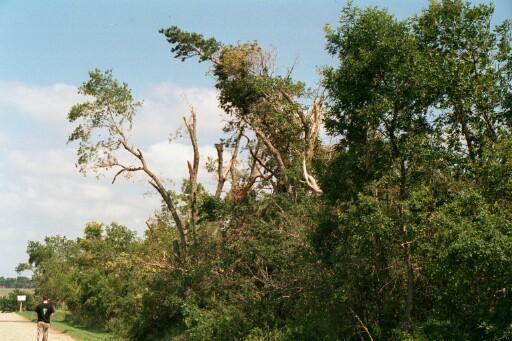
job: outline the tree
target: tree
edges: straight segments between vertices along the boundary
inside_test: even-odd
[[[69,120],[79,123],[69,141],[80,141],[78,165],[84,170],[117,170],[112,179],[142,171],[163,198],[161,210],[148,219],[144,238],[138,239],[128,228],[115,224],[88,223],[81,238],[72,241],[56,236],[28,244],[29,263],[18,268],[32,268],[38,293],[51,293],[86,322],[117,331],[122,337],[134,340],[178,339],[269,340],[507,340],[512,338],[512,218],[511,67],[510,22],[490,28],[491,7],[454,0],[433,1],[419,16],[400,21],[382,9],[344,7],[338,28],[326,27],[327,49],[339,64],[322,70],[322,89],[313,91],[291,77],[292,69],[282,75],[275,71],[275,58],[254,42],[229,45],[172,27],[161,31],[169,41],[175,57],[183,61],[193,57],[210,64],[222,107],[227,114],[226,135],[216,146],[217,160],[209,160],[208,169],[217,174],[218,185],[211,195],[198,181],[199,161],[195,111],[184,121],[194,152],[188,164],[189,176],[176,193],[160,188],[141,151],[127,142],[132,120],[138,106],[126,85],[113,80],[110,72],[94,71],[80,90],[93,100],[73,107]],[[324,147],[318,137],[321,120],[337,142],[333,149]],[[181,231],[186,238],[186,258],[177,258],[170,249]],[[182,230],[175,231],[176,217],[183,219]],[[122,153],[136,162],[125,162]]]
[[[329,169],[324,170],[323,183],[330,206],[314,240],[325,260],[337,269],[344,302],[353,310],[355,320],[364,323],[365,333],[385,339],[392,337],[404,338],[419,335],[447,338],[454,337],[442,325],[451,326],[473,340],[501,335],[502,322],[511,320],[505,314],[485,320],[476,310],[466,315],[452,312],[437,299],[437,293],[448,276],[459,286],[468,283],[477,288],[472,294],[458,300],[477,300],[490,311],[499,309],[494,301],[488,301],[475,291],[488,289],[469,278],[464,269],[454,266],[468,262],[459,249],[480,253],[482,239],[493,243],[493,251],[477,257],[483,266],[482,271],[492,287],[501,285],[500,271],[490,265],[490,257],[496,262],[507,238],[494,229],[493,218],[485,219],[488,230],[476,228],[477,222],[466,222],[467,234],[461,232],[455,216],[465,217],[473,204],[466,200],[461,207],[458,199],[477,188],[508,217],[509,207],[505,204],[509,173],[505,170],[509,160],[507,139],[510,135],[507,99],[510,93],[510,35],[508,22],[498,26],[495,33],[490,30],[492,7],[485,5],[472,6],[467,2],[446,0],[441,2],[434,1],[422,14],[407,21],[399,21],[378,8],[359,9],[348,6],[343,10],[339,28],[334,30],[327,26],[328,51],[339,60],[339,66],[324,69],[324,83],[328,93],[327,130],[340,139]],[[471,323],[485,325],[477,332],[463,322],[475,316]],[[454,215],[447,217],[445,211],[458,207]],[[428,309],[447,312],[441,318]],[[404,318],[396,318],[397,311],[405,312]],[[451,255],[438,257],[441,249]],[[429,325],[429,318],[437,322],[437,326]],[[441,215],[444,219],[436,226]]]
[[[79,147],[77,151],[78,159],[77,165],[84,174],[90,167],[95,173],[103,170],[118,169],[112,180],[113,184],[117,177],[123,174],[128,175],[134,172],[143,172],[148,178],[148,182],[160,195],[171,213],[179,233],[182,249],[185,250],[187,241],[184,226],[169,192],[164,186],[162,181],[150,168],[141,150],[131,145],[128,139],[128,132],[132,127],[133,118],[141,102],[134,101],[131,92],[126,83],[121,84],[113,78],[111,71],[102,72],[97,69],[89,73],[90,79],[79,88],[79,93],[86,96],[92,97],[94,101],[74,105],[69,112],[68,118],[70,122],[80,122],[69,137],[69,142],[79,141]],[[126,163],[120,160],[117,155],[120,150],[125,152],[135,160],[137,164]]]
[[[323,96],[320,91],[314,92],[305,90],[304,84],[294,81],[291,77],[291,70],[284,77],[274,73],[275,64],[273,55],[265,51],[256,43],[242,43],[234,45],[224,45],[212,38],[207,39],[196,33],[188,33],[174,26],[160,31],[173,46],[171,50],[175,57],[183,61],[194,56],[202,62],[207,61],[211,63],[221,106],[230,118],[225,130],[233,133],[234,144],[237,151],[241,133],[247,140],[246,147],[253,161],[249,166],[249,176],[245,185],[239,186],[233,180],[231,191],[236,198],[235,189],[242,189],[243,197],[259,177],[265,183],[270,182],[275,191],[291,191],[293,187],[299,185],[300,177],[309,190],[316,194],[321,193],[321,189],[308,169],[318,147],[318,130],[322,115]],[[219,181],[224,181],[225,177],[219,172]],[[306,101],[310,101],[310,105],[301,105]],[[303,170],[295,175],[294,170]],[[230,174],[236,179],[233,169]]]
[[[471,162],[478,161],[487,145],[495,143],[503,130],[510,131],[511,124],[510,97],[512,89],[512,62],[510,27],[509,20],[497,26],[495,31],[491,31],[491,19],[494,9],[491,4],[481,4],[474,6],[462,0],[435,1],[420,15],[413,19],[413,27],[422,51],[429,58],[431,89],[438,97],[436,105],[439,109],[436,119],[439,128],[446,137],[447,143],[454,149],[467,156]]]
[[[50,297],[59,304],[65,302],[67,298],[73,296],[75,287],[73,278],[75,274],[74,267],[78,249],[77,251],[76,245],[73,241],[61,236],[44,237],[44,243],[32,241],[28,242],[27,253],[29,257],[28,263],[33,270],[33,279],[36,289],[36,294]]]
[[[185,117],[183,120],[184,122],[193,147],[193,162],[188,162],[189,179],[190,185],[190,218],[191,230],[194,234],[198,214],[197,211],[197,199],[198,185],[197,181],[199,166],[199,161],[200,157],[199,153],[199,149],[197,141],[196,124],[196,114],[193,108],[191,106],[191,117],[188,122]]]
[[[409,195],[412,175],[420,165],[414,157],[415,149],[425,144],[429,131],[427,120],[428,102],[426,98],[423,79],[426,66],[423,56],[419,53],[416,40],[406,24],[398,21],[384,11],[373,8],[362,10],[348,6],[343,12],[340,27],[336,32],[327,26],[328,51],[339,59],[339,68],[327,68],[324,72],[326,88],[330,96],[330,109],[326,118],[326,125],[330,132],[341,136],[338,158],[355,159],[355,167],[366,168],[364,182],[353,180],[359,174],[349,169],[341,169],[341,173],[352,177],[341,178],[341,183],[359,182],[352,195],[367,191],[372,187],[384,195],[400,237],[399,247],[403,248],[403,261],[407,271],[407,288],[406,319],[411,323],[414,305],[414,272],[410,251],[410,234],[404,204]],[[352,166],[352,162],[342,164]]]

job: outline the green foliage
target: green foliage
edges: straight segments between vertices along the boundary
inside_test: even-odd
[[[68,142],[80,141],[77,153],[78,158],[77,165],[82,173],[86,172],[88,166],[92,166],[94,170],[112,167],[116,162],[115,151],[122,146],[121,139],[125,128],[131,129],[134,116],[141,103],[134,101],[131,91],[126,83],[120,83],[114,79],[110,70],[103,72],[97,69],[89,72],[90,79],[79,87],[78,93],[94,100],[74,105],[69,111],[68,118],[69,122],[79,122],[69,137]]]
[[[201,34],[185,32],[175,25],[169,28],[159,30],[159,33],[164,34],[168,42],[175,46],[170,50],[174,55],[175,58],[179,58],[183,61],[191,57],[197,56],[201,62],[211,59],[216,52],[223,46],[213,38],[205,39]]]
[[[512,42],[507,22],[497,27],[495,31],[491,31],[491,19],[494,9],[492,5],[482,4],[471,6],[468,2],[460,0],[446,0],[438,2],[434,2],[419,16],[413,19],[412,23],[420,46],[429,59],[429,79],[432,83],[431,91],[438,96],[437,105],[442,110],[438,118],[438,127],[446,137],[447,142],[452,148],[474,160],[478,159],[490,142],[495,142],[500,134],[499,130],[510,126],[510,121],[507,99],[511,90],[511,82],[510,63],[512,59],[510,48]]]
[[[371,137],[371,130],[381,129],[382,134],[391,133],[390,129],[403,130],[414,124],[421,126],[424,117],[415,115],[422,113],[421,74],[425,67],[422,56],[418,53],[415,38],[409,31],[405,23],[399,22],[383,10],[372,8],[362,10],[346,7],[340,20],[342,24],[336,32],[329,28],[327,29],[328,51],[340,59],[340,68],[326,68],[324,72],[326,89],[331,92],[331,110],[326,120],[326,126],[331,132],[339,134],[349,142],[364,142]]]
[[[488,201],[510,209],[510,205],[512,192],[512,140],[507,133],[495,143],[482,153],[481,161],[477,170],[478,173],[477,178],[481,189]]]
[[[458,339],[506,339],[512,319],[509,307],[512,302],[512,295],[510,289],[512,274],[512,225],[507,214],[492,209],[478,193],[468,191],[432,215],[431,219],[432,229],[439,231],[427,251],[429,265],[425,274],[430,282],[434,303],[436,308],[433,317],[439,321],[446,321],[445,330],[459,330]]]
[[[230,116],[226,131],[234,134],[243,127],[259,137],[244,148],[259,148],[261,162],[270,174],[241,198],[212,196],[199,184],[197,192],[198,217],[193,235],[189,235],[186,256],[177,258],[174,245],[177,237],[169,211],[164,208],[147,221],[148,229],[141,240],[125,227],[115,224],[88,223],[77,241],[55,236],[28,245],[29,263],[18,269],[33,268],[37,292],[65,304],[79,322],[112,330],[129,340],[506,340],[512,338],[512,205],[511,87],[512,71],[510,21],[490,29],[492,5],[473,5],[459,0],[434,1],[420,14],[402,22],[379,8],[359,9],[349,5],[342,12],[339,28],[326,27],[327,50],[340,64],[323,69],[322,80],[326,93],[325,127],[338,143],[330,150],[305,139],[308,123],[303,114],[314,107],[305,104],[312,94],[302,83],[274,72],[272,57],[255,42],[228,45],[173,27],[161,31],[171,45],[175,57],[184,60],[194,56],[211,63],[221,106]],[[113,80],[110,72],[93,71],[80,90],[95,100],[72,108],[69,119],[82,121],[69,140],[80,140],[79,164],[112,165],[120,140],[111,139],[121,125],[130,126],[136,106],[127,85]],[[322,195],[312,196],[303,190],[301,161],[312,144],[310,163],[324,190]],[[191,207],[191,185],[185,180],[180,192],[168,192],[179,213],[186,217]],[[91,133],[104,130],[106,137]]]
[[[20,304],[17,300],[18,295],[26,295],[26,300],[23,304],[23,310],[33,310],[37,303],[34,296],[32,292],[16,289],[9,292],[6,296],[0,297],[0,310],[1,312],[5,311],[12,312],[19,310]]]
[[[339,59],[340,66],[324,69],[324,83],[330,95],[330,110],[325,123],[330,132],[341,137],[336,152],[322,179],[330,205],[312,240],[323,260],[336,271],[336,298],[344,307],[346,318],[355,317],[357,323],[348,326],[343,335],[370,334],[379,339],[505,339],[512,319],[500,304],[507,304],[508,297],[500,291],[510,284],[508,244],[510,240],[509,177],[509,124],[506,118],[506,93],[511,92],[508,71],[510,37],[504,38],[506,24],[493,33],[489,28],[493,7],[485,5],[472,6],[466,2],[446,0],[432,3],[423,13],[407,22],[399,22],[384,11],[375,8],[359,9],[348,6],[343,12],[339,30],[327,29],[328,51]]]
[[[87,325],[106,326],[109,322],[109,316],[116,307],[115,297],[129,284],[124,282],[129,274],[120,273],[119,264],[133,247],[136,241],[134,233],[123,226],[113,223],[108,226],[93,222],[87,224],[84,230],[85,236],[74,241],[61,237],[46,237],[44,243],[30,242],[28,247],[29,261],[35,268],[33,279],[37,289],[36,293],[42,296],[49,296],[55,303],[65,305],[71,312],[76,321]]]

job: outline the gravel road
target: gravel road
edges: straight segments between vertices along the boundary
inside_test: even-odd
[[[35,341],[37,337],[37,328],[36,324],[14,313],[0,313],[0,340],[5,341]],[[75,339],[54,330],[50,326],[49,337],[49,341],[75,341]]]

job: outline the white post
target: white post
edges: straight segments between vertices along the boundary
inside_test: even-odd
[[[22,309],[23,303],[24,302],[20,301],[20,312],[22,312]]]

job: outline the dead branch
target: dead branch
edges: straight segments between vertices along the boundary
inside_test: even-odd
[[[258,138],[275,158],[276,159],[279,171],[279,175],[276,179],[283,185],[288,185],[288,178],[286,174],[286,168],[285,163],[281,154],[278,149],[274,146],[270,140],[256,125],[252,125],[248,124],[253,130]],[[287,186],[287,191],[290,191],[291,187]]]
[[[193,164],[191,164],[189,160],[187,163],[189,172],[190,187],[191,185],[190,204],[191,208],[190,213],[190,218],[191,230],[193,234],[195,229],[195,224],[197,220],[197,181],[199,162],[200,155],[199,154],[199,149],[197,141],[196,126],[196,114],[192,106],[190,107],[191,117],[188,121],[184,116],[183,119],[186,127],[193,147]]]
[[[374,340],[367,327],[366,326],[356,313],[350,308],[351,311],[356,318],[363,329],[369,337],[371,341],[375,341]]]
[[[216,190],[215,195],[216,198],[220,198],[224,184],[226,180],[225,175],[224,177],[223,162],[223,152],[224,144],[222,143],[216,143],[215,146],[217,153],[218,158],[217,159],[217,178],[218,176],[217,186]]]
[[[258,165],[257,155],[260,149],[260,143],[258,142],[255,147],[254,152],[249,145],[248,149],[251,155],[253,155],[251,164],[250,168],[250,172],[248,177],[240,188],[236,190],[238,197],[242,198],[246,196],[253,186],[258,178],[263,177],[259,168]]]
[[[231,153],[231,157],[228,165],[224,171],[223,158],[224,144],[222,143],[215,144],[215,149],[216,147],[218,157],[217,162],[218,166],[217,169],[218,181],[216,190],[215,197],[220,198],[222,193],[223,187],[227,178],[228,174],[231,174],[231,186],[232,188],[237,186],[238,178],[236,167],[236,162],[238,157],[239,149],[240,142],[243,135],[244,127],[240,127],[237,135],[235,140],[235,144]]]
[[[111,165],[113,166],[117,166],[121,168],[115,175],[113,178],[112,183],[113,184],[118,176],[125,172],[135,172],[143,170],[143,167],[128,167],[118,163],[115,163]]]
[[[235,145],[233,149],[230,161],[226,172],[225,177],[227,177],[227,172],[229,171],[231,175],[231,179],[232,185],[232,187],[234,183],[236,187],[236,185],[238,180],[238,176],[236,168],[236,161],[238,157],[238,154],[240,142],[244,132],[244,128],[242,125],[239,129],[238,134],[235,141]]]
[[[271,176],[276,176],[275,172],[270,168],[268,167],[267,163],[262,160],[261,156],[258,155],[258,150],[259,148],[255,150],[252,150],[252,148],[248,148],[250,154],[254,161],[258,164],[267,172],[271,174]]]
[[[309,174],[306,167],[306,161],[304,156],[302,163],[304,179],[309,188],[313,191],[314,194],[318,195],[322,193],[321,189],[314,178],[314,177]]]

